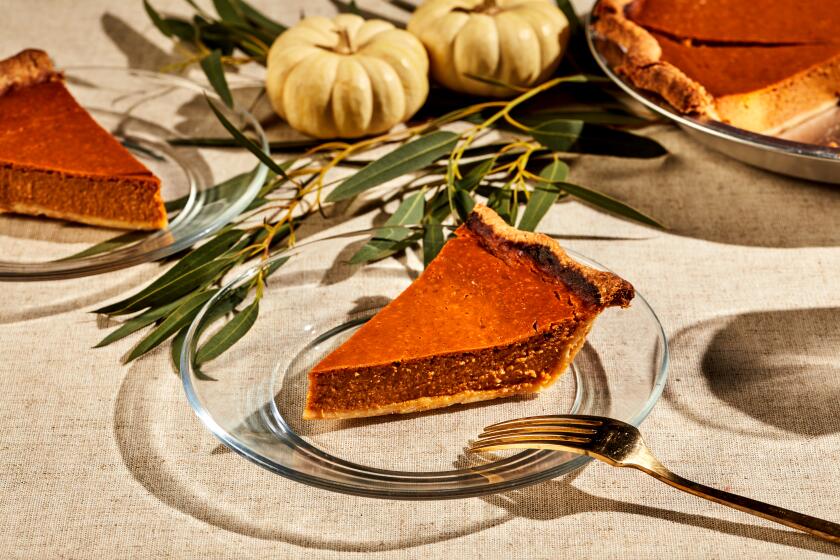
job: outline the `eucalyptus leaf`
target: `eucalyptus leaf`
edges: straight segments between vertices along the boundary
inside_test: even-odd
[[[325,198],[327,202],[335,202],[350,198],[393,179],[424,168],[452,150],[457,143],[459,135],[453,132],[445,131],[436,131],[420,137],[397,148],[378,160],[372,162],[343,182]]]
[[[166,141],[171,145],[176,146],[207,147],[234,148],[238,148],[242,147],[240,143],[232,138],[204,137],[189,137],[185,138],[173,138]],[[311,139],[300,139],[302,140],[274,141],[269,142],[269,146],[270,150],[287,151],[305,150],[320,145],[322,141]]]
[[[156,28],[167,37],[172,37],[173,35],[172,29],[164,19],[150,4],[147,0],[143,0],[144,9]]]
[[[260,27],[273,35],[273,39],[288,28],[285,26],[271,19],[243,0],[237,0],[239,5],[246,18],[254,24]]]
[[[157,321],[171,312],[181,305],[186,297],[182,298],[160,307],[148,310],[122,323],[122,325],[110,333],[98,343],[93,348],[100,348],[106,346],[131,334]]]
[[[566,120],[558,119],[545,122],[534,128],[529,130],[535,140],[550,149],[561,152],[566,152],[576,143],[584,127],[584,122],[577,120]]]
[[[241,287],[226,294],[226,296],[216,301],[213,307],[209,309],[203,318],[202,322],[196,333],[196,338],[200,338],[201,334],[212,324],[219,319],[226,316],[234,310],[248,295],[248,287]],[[182,328],[172,340],[171,357],[172,363],[176,373],[180,371],[180,359],[181,353],[187,332],[192,321]],[[194,362],[194,367],[196,371],[196,376],[202,379],[213,379],[203,374]]]
[[[230,249],[244,234],[243,230],[233,229],[221,234],[202,245],[183,258],[178,263],[147,287],[133,296],[95,311],[110,315],[117,315],[129,313],[160,303],[164,299],[168,302],[173,300],[205,282],[214,279],[224,269],[233,265],[233,261],[229,259],[214,260]]]
[[[223,21],[234,24],[244,25],[248,24],[244,16],[238,8],[237,3],[229,0],[213,0],[213,4],[216,11],[219,16]]]
[[[425,206],[425,188],[404,199],[392,216],[386,221],[383,228],[377,231],[374,237],[356,253],[351,258],[349,262],[355,264],[377,259],[382,254],[414,234],[414,230],[400,226],[420,223],[423,219]]]
[[[471,195],[467,190],[457,189],[452,194],[453,203],[461,221],[466,221],[467,218],[472,211],[475,205],[475,201]]]
[[[229,108],[233,108],[233,100],[232,95],[225,77],[224,70],[221,60],[221,51],[215,50],[200,60],[200,65],[211,85],[222,100]]]
[[[652,218],[626,204],[606,195],[581,186],[565,182],[560,182],[555,184],[569,194],[577,198],[600,208],[621,216],[661,229],[665,229],[664,226]]]
[[[492,168],[495,164],[497,159],[495,156],[481,161],[472,166],[467,173],[463,175],[461,179],[455,181],[453,186],[456,190],[467,191],[473,191]]]
[[[214,113],[223,126],[236,140],[239,144],[247,149],[269,168],[273,172],[283,177],[287,180],[291,180],[281,166],[262,150],[262,148],[249,139],[230,122],[208,97],[207,102]]]
[[[438,254],[442,248],[445,242],[443,227],[440,223],[432,219],[424,225],[423,246],[424,267],[428,265]]]
[[[174,36],[183,41],[189,43],[195,43],[199,37],[199,33],[196,27],[189,22],[178,18],[166,17],[164,21],[172,36]]]
[[[64,258],[57,261],[65,261],[79,259],[111,251],[120,247],[140,241],[144,239],[148,236],[148,232],[134,231],[130,231],[94,245],[84,250]]]
[[[492,209],[507,223],[512,225],[512,191],[506,184],[504,187],[495,189],[491,192],[486,204]]]
[[[148,352],[156,347],[185,326],[189,324],[201,308],[218,290],[213,290],[195,292],[189,295],[182,304],[136,345],[128,355],[125,362],[130,362]]]
[[[215,359],[239,340],[249,331],[256,321],[259,311],[259,301],[255,300],[239,312],[204,344],[199,349],[196,355],[196,362],[200,365]]]
[[[557,201],[561,191],[554,183],[566,180],[569,170],[568,166],[564,161],[557,160],[546,166],[539,174],[549,183],[538,183],[534,188],[518,225],[519,229],[525,231],[534,231],[553,204]]]
[[[380,260],[400,252],[417,242],[422,237],[414,229],[404,228],[392,228],[396,230],[400,229],[408,233],[408,237],[393,239],[378,237],[373,239],[367,244],[349,260],[349,264],[360,264]]]

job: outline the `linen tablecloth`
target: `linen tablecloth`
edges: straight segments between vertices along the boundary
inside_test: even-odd
[[[0,301],[0,549],[4,558],[229,558],[265,557],[500,558],[786,558],[839,556],[840,547],[675,491],[636,471],[593,464],[571,475],[510,493],[456,501],[396,502],[332,494],[280,478],[223,449],[190,410],[164,349],[124,367],[119,362],[136,337],[99,350],[90,349],[106,332],[90,309],[131,292],[161,270],[150,264],[97,277],[52,283],[2,284]],[[574,202],[556,205],[539,228],[553,233],[618,239],[581,239],[568,244],[619,271],[645,295],[659,315],[670,339],[672,361],[665,395],[642,426],[649,444],[668,466],[686,477],[837,522],[840,516],[840,189],[755,170],[702,147],[674,128],[660,125],[649,132],[672,152],[667,158],[648,162],[579,156],[571,165],[575,181],[611,193],[665,222],[665,233],[626,222]],[[29,46],[50,51],[59,66],[97,64],[156,70],[180,57],[146,17],[141,2],[6,0],[0,6],[0,57]],[[301,12],[334,14],[331,2],[256,0],[252,3],[283,22],[293,23]],[[369,226],[373,213],[319,225],[334,232]],[[153,5],[164,12],[189,13],[185,2],[156,0]],[[363,6],[398,14],[391,5],[360,2]],[[259,78],[259,67],[242,70]]]

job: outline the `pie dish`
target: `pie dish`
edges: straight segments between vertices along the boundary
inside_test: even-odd
[[[837,103],[840,86],[840,11],[822,0],[710,0],[701,3],[690,0],[601,0],[594,10],[596,32],[621,48],[613,69],[637,87],[657,93],[680,112],[717,120],[748,131],[770,134],[789,128]]]
[[[162,229],[168,222],[162,197],[160,180],[155,176],[79,105],[65,86],[61,74],[55,71],[47,54],[43,51],[28,49],[0,62],[0,211],[39,215],[113,228],[148,230]]]
[[[667,375],[668,350],[663,331],[652,309],[638,290],[629,308],[602,312],[569,370],[537,395],[526,395],[415,413],[352,419],[303,420],[309,371],[413,283],[423,271],[423,252],[411,248],[397,257],[360,265],[347,260],[373,237],[395,234],[393,227],[313,236],[231,279],[196,316],[184,340],[180,368],[185,394],[201,423],[227,447],[270,472],[312,486],[359,495],[392,499],[447,499],[500,492],[560,476],[587,463],[586,458],[563,453],[534,451],[493,453],[482,457],[465,453],[465,444],[486,426],[505,419],[544,414],[592,414],[616,418],[639,425],[660,397]],[[240,293],[268,266],[272,271],[259,303],[259,317],[248,332],[218,359],[195,366],[196,353],[231,319],[221,311],[229,306],[228,298]],[[198,481],[193,490],[205,496],[220,496],[217,480]],[[592,269],[607,271],[604,267],[567,247],[568,257]],[[155,382],[141,384],[150,397],[172,388]],[[176,434],[184,418],[172,418],[172,427],[163,426],[155,433]],[[210,440],[200,440],[207,454],[218,446]],[[601,242],[575,241],[597,251]],[[253,292],[239,307],[253,303]],[[411,228],[405,234],[419,234]]]
[[[594,270],[571,259],[554,240],[544,235],[515,230],[487,206],[478,205],[415,282],[310,371],[305,419],[348,418],[412,412],[539,391],[552,384],[574,359],[599,313],[608,306],[628,306],[634,294],[633,286],[612,273]]]

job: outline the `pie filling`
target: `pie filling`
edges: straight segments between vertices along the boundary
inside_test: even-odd
[[[627,306],[634,293],[631,285],[614,275],[588,268],[570,259],[552,239],[542,235],[518,231],[506,225],[493,211],[480,205],[415,282],[310,371],[305,419],[346,418],[408,412],[539,391],[554,381],[566,369],[583,342],[597,315],[607,306]]]

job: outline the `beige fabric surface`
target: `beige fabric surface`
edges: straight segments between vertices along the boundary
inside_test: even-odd
[[[90,349],[106,332],[89,310],[139,287],[157,274],[157,265],[147,265],[94,278],[51,283],[3,283],[0,305],[0,553],[5,558],[247,558],[251,557],[372,558],[795,558],[839,556],[839,547],[678,492],[638,472],[594,463],[572,475],[506,494],[442,502],[402,502],[356,498],[315,489],[280,478],[224,450],[191,412],[164,350],[124,367],[119,360],[136,338],[99,350]],[[672,153],[660,162],[581,157],[572,164],[573,180],[612,193],[666,222],[670,229],[664,233],[621,221],[574,202],[555,206],[540,228],[556,234],[620,238],[573,240],[568,245],[618,270],[644,294],[661,318],[671,342],[671,370],[664,396],[642,428],[650,445],[667,465],[686,477],[839,522],[840,518],[840,188],[789,179],[750,168],[707,150],[673,128],[663,126],[651,131]],[[152,27],[139,2],[7,0],[0,7],[0,57],[35,45],[51,52],[59,65],[100,64],[155,69],[172,60],[171,45]],[[332,14],[330,2],[265,0],[253,3],[284,22],[293,22],[300,12]],[[325,222],[319,227],[333,232],[360,229],[381,217],[364,213],[345,222]],[[186,3],[157,1],[158,8],[183,12]],[[243,73],[259,77],[259,68],[246,68]]]

